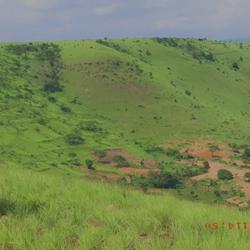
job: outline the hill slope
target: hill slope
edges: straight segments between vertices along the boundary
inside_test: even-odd
[[[249,212],[217,206],[229,198],[235,206],[235,198],[242,210],[249,206],[250,184],[243,179],[250,166],[249,134],[250,124],[250,86],[249,82],[250,46],[238,44],[203,40],[164,38],[148,39],[130,39],[86,41],[65,41],[50,43],[1,43],[0,49],[0,248],[5,249],[248,249],[247,243],[249,231],[236,229],[236,223],[248,223]],[[204,228],[204,223],[234,223],[234,230],[208,231]],[[219,169],[232,170],[234,180],[217,180]],[[174,198],[170,193],[195,201],[199,200],[215,204],[215,207]],[[120,181],[120,186],[95,182],[90,179]],[[134,190],[133,184],[143,189],[144,193]]]
[[[250,49],[248,45],[241,46],[236,44],[200,40],[166,38],[168,39],[141,39],[109,40],[18,44],[2,44],[0,51],[1,106],[0,147],[2,158],[19,161],[26,165],[43,167],[69,165],[73,162],[83,162],[95,148],[122,147],[146,157],[144,147],[148,145],[158,145],[177,139],[194,139],[205,136],[211,136],[227,142],[247,143],[249,139],[249,118],[250,88],[249,81]],[[86,142],[67,142],[67,137],[78,134]]]

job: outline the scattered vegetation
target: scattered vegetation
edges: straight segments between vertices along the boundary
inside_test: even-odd
[[[123,167],[130,166],[130,164],[124,157],[120,155],[117,155],[113,157],[112,160],[113,162],[117,163],[117,164],[119,167]]]
[[[244,158],[248,160],[250,160],[250,148],[245,148],[243,155]]]
[[[245,173],[244,177],[245,179],[245,181],[250,182],[250,172],[246,172],[248,173]]]

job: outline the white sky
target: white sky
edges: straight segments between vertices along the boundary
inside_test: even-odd
[[[80,39],[110,37],[136,37],[169,36],[207,37],[214,39],[225,39],[250,37],[250,0],[0,0],[0,41],[20,41],[43,40]]]

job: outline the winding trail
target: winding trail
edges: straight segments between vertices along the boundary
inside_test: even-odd
[[[250,195],[250,183],[246,182],[244,179],[244,177],[245,173],[250,172],[250,170],[242,169],[237,169],[230,166],[226,166],[225,164],[217,162],[211,161],[209,161],[210,169],[209,167],[208,173],[192,177],[191,179],[195,180],[214,179],[218,179],[217,174],[220,169],[224,169],[229,171],[233,174],[235,182],[241,187],[243,192],[245,192],[249,197]]]

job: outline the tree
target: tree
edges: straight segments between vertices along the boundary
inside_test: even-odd
[[[236,62],[235,61],[232,65],[232,68],[236,71],[240,69],[239,64]]]
[[[85,162],[86,165],[88,169],[92,170],[96,170],[95,169],[93,166],[93,161],[89,159],[88,158]]]
[[[181,183],[179,178],[177,176],[170,173],[163,172],[157,173],[158,172],[153,172],[149,174],[149,182],[151,186],[158,188],[177,188],[177,186]]]
[[[225,169],[220,169],[217,174],[218,175],[218,179],[223,180],[229,180],[233,179],[233,174],[229,171]]]
[[[73,132],[67,135],[66,135],[65,139],[66,143],[68,143],[70,145],[80,145],[84,143],[85,141],[84,137],[83,139],[81,135],[81,134],[76,131],[73,131]]]

